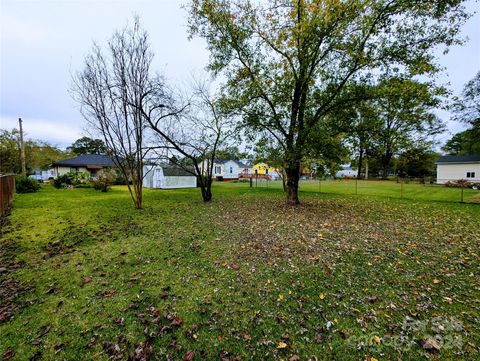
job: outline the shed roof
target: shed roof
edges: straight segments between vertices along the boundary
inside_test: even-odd
[[[193,168],[186,168],[190,170],[190,172],[185,169],[178,166],[172,165],[161,165],[163,172],[164,176],[193,176],[194,171]]]
[[[438,164],[457,163],[479,163],[480,161],[480,154],[478,155],[450,155],[442,156],[438,159],[436,163]]]
[[[115,163],[111,157],[106,155],[92,154],[85,154],[79,156],[59,161],[53,163],[52,166],[67,166],[80,167],[78,166],[108,167],[115,166]]]

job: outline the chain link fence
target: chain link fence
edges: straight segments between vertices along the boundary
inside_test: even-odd
[[[451,202],[470,203],[476,203],[480,204],[480,184],[469,182],[453,182],[449,180],[424,181],[416,179],[381,180],[377,179],[366,180],[353,178],[345,178],[341,179],[301,179],[299,186],[300,191],[307,192],[367,196],[376,196],[401,199]],[[282,180],[253,179],[251,186],[254,188],[263,188],[282,189],[283,185]]]

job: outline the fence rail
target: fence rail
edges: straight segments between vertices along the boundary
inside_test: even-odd
[[[4,216],[10,208],[14,197],[15,189],[15,175],[0,175],[0,216]]]

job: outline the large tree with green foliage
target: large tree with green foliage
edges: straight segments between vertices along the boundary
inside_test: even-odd
[[[65,157],[65,153],[56,147],[44,141],[28,139],[24,142],[25,146],[26,163],[27,173],[31,173],[37,169],[48,169],[52,163]],[[19,131],[16,129],[9,130],[3,129],[0,132],[0,173],[14,173],[19,174],[21,171],[21,163],[19,137]]]
[[[456,134],[449,140],[447,142],[442,149],[450,154],[480,154],[480,72],[478,72],[475,77],[466,84],[459,99],[455,102],[453,107],[454,115],[454,120],[468,124],[470,127],[464,131]]]
[[[451,138],[446,143],[441,149],[451,155],[463,155],[480,154],[480,125],[458,133]]]
[[[435,175],[436,168],[435,161],[439,158],[439,154],[432,151],[421,146],[415,146],[401,153],[396,161],[397,174],[401,177],[411,177],[422,178]]]
[[[433,111],[436,107],[440,105],[443,89],[434,87],[430,84],[422,83],[412,80],[399,77],[393,77],[381,81],[376,90],[376,98],[371,100],[373,121],[377,123],[376,128],[376,150],[380,155],[383,178],[387,177],[391,166],[393,157],[403,150],[410,149],[418,141],[432,135],[437,134],[443,130],[443,124],[436,116]]]
[[[67,152],[72,153],[75,155],[92,154],[107,154],[107,148],[103,140],[99,139],[95,139],[88,137],[84,136],[84,137],[77,139],[71,146],[67,147]]]
[[[410,76],[430,74],[438,70],[432,51],[434,47],[444,44],[448,46],[460,42],[457,36],[461,25],[468,16],[460,1],[355,0],[337,1],[280,0],[272,2],[257,2],[245,0],[192,0],[190,8],[189,26],[191,35],[206,38],[211,55],[209,67],[215,74],[222,73],[229,79],[225,90],[234,106],[242,110],[246,125],[252,129],[267,131],[283,150],[288,192],[288,204],[298,204],[298,184],[302,159],[314,143],[312,139],[325,139],[323,121],[340,109],[355,103],[360,95],[350,91],[349,82],[366,74],[379,74],[390,68]]]

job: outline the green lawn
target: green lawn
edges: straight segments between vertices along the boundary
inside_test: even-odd
[[[415,200],[447,201],[458,202],[462,201],[462,188],[446,187],[442,185],[421,184],[413,182],[403,182],[376,180],[368,180],[343,179],[339,180],[300,180],[300,189],[304,191],[311,192],[329,193],[351,195],[384,197]],[[463,201],[466,202],[480,203],[480,190],[467,189],[463,189]],[[282,189],[282,181],[258,181],[257,183],[253,182],[253,186],[265,188],[273,188]]]
[[[107,194],[88,189],[58,190],[46,186],[38,193],[17,196],[0,241],[1,290],[0,295],[0,358],[17,360],[42,359],[48,360],[167,359],[214,359],[233,360],[262,359],[305,360],[365,360],[474,359],[478,357],[480,336],[480,286],[479,282],[480,228],[480,204],[424,201],[429,195],[438,200],[454,200],[453,194],[441,193],[445,188],[405,184],[406,195],[415,193],[415,201],[393,197],[397,184],[390,184],[381,190],[364,186],[362,196],[334,194],[346,184],[334,182],[322,185],[322,193],[318,193],[318,183],[303,182],[301,195],[302,205],[296,208],[286,207],[279,183],[250,188],[244,183],[215,184],[213,203],[202,204],[198,190],[145,190],[144,210],[134,211],[126,187],[115,187]],[[420,344],[437,335],[440,352],[425,351]]]

